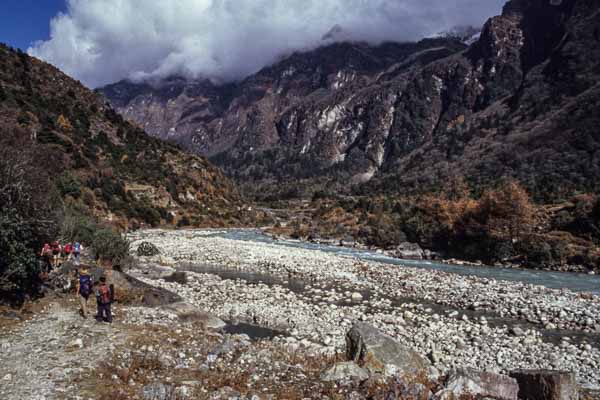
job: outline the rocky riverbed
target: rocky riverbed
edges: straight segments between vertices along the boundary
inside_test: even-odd
[[[144,281],[176,292],[187,301],[226,320],[249,322],[287,332],[286,342],[311,342],[326,355],[343,350],[345,333],[356,321],[365,321],[427,356],[442,373],[454,367],[468,367],[497,372],[507,372],[519,368],[547,368],[574,371],[580,384],[600,387],[600,354],[598,336],[600,329],[600,298],[591,294],[549,289],[542,286],[472,277],[364,261],[319,251],[278,246],[273,244],[228,239],[216,236],[213,231],[171,231],[151,230],[132,233],[133,251],[143,241],[151,242],[161,251],[159,255],[140,258],[140,268],[133,272]],[[189,270],[186,282],[167,281],[163,278],[177,268]]]

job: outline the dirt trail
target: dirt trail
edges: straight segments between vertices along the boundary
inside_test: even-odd
[[[46,310],[37,314],[30,320],[18,325],[8,333],[0,333],[0,398],[6,400],[76,399],[80,395],[77,384],[79,377],[99,364],[118,345],[124,342],[127,335],[118,322],[112,325],[97,322],[91,318],[84,320],[77,314],[77,306],[74,297],[68,301],[51,303]]]

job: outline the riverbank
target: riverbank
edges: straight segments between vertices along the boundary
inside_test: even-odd
[[[372,252],[401,260],[420,261],[434,261],[442,264],[462,266],[481,267],[491,267],[481,262],[476,262],[453,258],[447,258],[443,255],[426,249],[422,249],[418,244],[406,242],[401,244],[394,250],[386,249],[375,246],[367,246],[366,244],[353,240],[336,237],[327,238],[319,237],[310,237],[296,238],[292,236],[290,230],[280,229],[276,229],[272,226],[259,229],[262,233],[269,236],[274,240],[296,241],[302,243],[308,243],[329,246],[335,246]],[[596,275],[595,271],[580,265],[557,265],[543,268],[508,262],[498,262],[493,265],[494,268],[500,268],[518,270],[524,270],[586,274],[591,275]]]
[[[242,320],[285,331],[296,340],[307,340],[321,345],[333,353],[343,346],[345,331],[356,321],[368,322],[427,356],[442,371],[459,366],[502,372],[518,368],[549,368],[575,371],[581,384],[600,385],[600,356],[597,337],[600,330],[600,298],[592,294],[553,289],[529,284],[466,276],[359,260],[316,250],[279,246],[275,244],[222,238],[213,231],[156,231],[137,231],[131,235],[134,249],[142,240],[150,241],[161,250],[162,255],[142,260],[142,268],[137,272],[142,280],[176,292],[189,302],[228,320]],[[196,267],[188,282],[184,284],[149,277],[148,272],[156,263],[175,268]],[[248,275],[221,277],[214,268],[259,275],[254,282]],[[278,281],[270,283],[268,277],[278,277]]]

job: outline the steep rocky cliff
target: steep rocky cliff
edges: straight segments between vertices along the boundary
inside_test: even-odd
[[[41,167],[53,176],[64,197],[84,204],[96,215],[124,225],[136,225],[143,222],[154,225],[166,222],[190,221],[189,215],[195,216],[198,224],[205,220],[226,220],[220,216],[235,214],[241,204],[237,190],[224,174],[202,157],[187,154],[174,146],[148,136],[140,129],[123,120],[102,98],[50,65],[0,44],[0,139],[16,136],[18,140],[4,144],[17,143],[13,151],[19,152],[18,146],[35,147],[41,156],[38,161]]]
[[[419,191],[437,187],[451,176],[462,175],[475,187],[489,185],[503,176],[515,177],[528,186],[538,198],[550,199],[578,190],[600,189],[600,145],[597,110],[600,105],[598,82],[600,55],[600,3],[590,0],[514,0],[507,2],[502,15],[488,20],[479,39],[467,49],[461,42],[446,38],[430,39],[414,44],[385,44],[377,47],[354,43],[332,44],[307,53],[294,54],[237,84],[219,85],[206,81],[190,82],[179,78],[144,84],[121,82],[101,90],[124,117],[139,122],[149,133],[164,139],[171,139],[211,158],[242,182],[327,177],[341,188],[360,182],[363,191]]]

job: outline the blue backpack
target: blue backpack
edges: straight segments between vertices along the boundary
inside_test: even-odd
[[[76,242],[73,247],[74,254],[75,253],[80,253],[81,246],[79,242]]]
[[[88,275],[81,275],[79,279],[80,288],[79,291],[81,295],[85,296],[89,296],[91,292],[92,284],[91,277]]]

